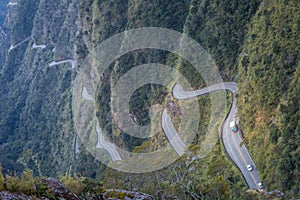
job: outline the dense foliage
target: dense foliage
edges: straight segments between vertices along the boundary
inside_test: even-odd
[[[0,24],[4,24],[3,23],[6,17],[7,11],[7,7],[6,9],[8,2],[8,0],[4,0],[0,2]]]
[[[300,148],[299,100],[300,88],[300,37],[300,3],[296,0],[182,0],[158,1],[70,0],[66,1],[50,0],[24,0],[13,10],[15,18],[11,25],[10,43],[15,45],[29,37],[30,39],[11,51],[7,51],[10,45],[1,42],[1,55],[6,54],[6,61],[0,68],[0,159],[5,175],[16,171],[20,178],[13,176],[0,176],[0,190],[19,190],[25,179],[31,184],[33,174],[27,171],[21,176],[23,170],[30,167],[36,175],[57,176],[76,173],[82,176],[97,178],[92,184],[97,185],[101,179],[105,187],[121,188],[149,193],[160,199],[271,199],[276,197],[263,195],[253,191],[246,191],[247,187],[240,173],[227,158],[220,142],[216,146],[212,152],[204,158],[194,160],[192,155],[186,155],[170,166],[156,172],[138,175],[122,173],[106,168],[83,148],[78,140],[80,152],[75,158],[74,148],[76,139],[72,108],[72,86],[76,71],[67,64],[49,67],[51,61],[75,58],[79,69],[83,66],[86,57],[92,48],[111,36],[128,29],[152,26],[168,28],[187,34],[198,42],[212,55],[225,81],[239,81],[238,100],[240,123],[246,137],[244,141],[259,170],[260,175],[267,190],[279,189],[284,192],[287,198],[299,198],[300,189]],[[173,54],[164,51],[147,49],[135,51],[122,56],[113,63],[103,76],[96,93],[97,115],[101,127],[108,134],[109,138],[123,148],[137,152],[147,152],[157,149],[160,143],[167,142],[163,132],[148,140],[134,138],[116,128],[112,120],[111,96],[115,93],[111,87],[120,77],[137,65],[149,63],[159,63],[171,66],[179,70],[190,82],[195,89],[205,86],[201,77],[190,64]],[[168,93],[165,88],[154,85],[146,85],[135,92],[130,101],[130,112],[139,124],[150,124],[150,118],[148,110],[151,106],[159,104],[165,105],[169,102],[178,104]],[[191,152],[195,154],[207,130],[207,125],[210,119],[210,97],[199,97],[200,117],[199,132],[190,148]],[[75,193],[85,191],[84,178],[63,176],[62,179]],[[0,2],[0,23],[3,18],[5,2]],[[31,49],[33,43],[46,45],[46,49]],[[100,185],[91,190],[99,192]],[[228,101],[233,98],[228,94]]]
[[[262,177],[266,182],[270,189],[280,189],[295,195],[300,193],[300,178],[299,174],[300,166],[299,151],[300,137],[299,93],[300,49],[300,7],[298,1],[265,1],[261,5],[250,26],[245,45],[239,64],[239,104],[242,126],[246,134],[251,154],[257,162]]]
[[[6,49],[0,49],[7,53],[6,62],[1,71],[0,86],[0,98],[1,102],[0,107],[0,151],[5,153],[0,156],[0,162],[1,162],[5,173],[16,170],[18,174],[26,167],[33,169],[35,174],[44,175],[58,175],[67,171],[72,163],[73,157],[74,128],[72,120],[71,101],[72,97],[71,92],[71,88],[72,72],[68,70],[54,66],[49,68],[49,64],[52,60],[61,59],[65,54],[57,55],[51,50],[57,45],[59,50],[70,49],[67,45],[63,48],[60,48],[60,42],[55,43],[51,42],[51,37],[59,38],[60,33],[48,31],[47,28],[58,27],[57,21],[53,22],[49,16],[58,16],[50,7],[43,9],[50,1],[34,1],[26,0],[20,2],[13,11],[15,18],[8,20],[12,28],[10,36],[10,41],[12,45],[16,45],[29,37],[31,38],[10,51]],[[67,10],[66,4],[59,1],[52,1],[52,6]],[[33,43],[41,44],[46,44],[47,48],[43,51],[31,48]],[[63,12],[58,17],[63,18],[67,13]],[[64,21],[69,24],[72,19],[68,18]],[[71,27],[65,34],[72,31]],[[59,28],[64,25],[62,22]],[[45,32],[38,32],[43,29]],[[75,14],[73,19],[77,19]]]
[[[34,176],[32,171],[28,169],[24,171],[20,177],[15,174],[13,175],[7,175],[3,176],[2,172],[2,168],[0,165],[0,192],[6,191],[12,194],[21,195],[27,195],[28,199],[46,198],[51,200],[62,199],[78,199],[73,197],[79,197],[79,199],[85,199],[87,200],[94,199],[98,199],[106,191],[102,187],[102,183],[93,180],[88,178],[73,176],[75,177],[71,177],[66,175],[60,176],[58,180],[52,178],[48,179],[45,177],[38,177]],[[16,199],[16,197],[12,199]]]

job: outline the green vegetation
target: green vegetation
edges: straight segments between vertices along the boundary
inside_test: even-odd
[[[0,191],[4,190],[4,185],[5,181],[4,177],[2,173],[2,167],[0,164],[0,173],[1,171],[0,176]]]
[[[16,13],[12,29],[12,33],[11,40],[12,44],[16,44],[31,36],[31,32],[33,27],[33,20],[37,10],[37,8],[39,4],[39,0],[35,1],[29,0],[23,0],[25,1],[20,1],[18,4]]]
[[[246,144],[250,149],[261,175],[264,184],[272,190],[277,189],[287,192],[287,196],[293,197],[299,193],[299,164],[298,151],[299,141],[297,137],[299,133],[298,123],[299,118],[297,94],[300,94],[296,86],[300,75],[293,75],[298,66],[299,42],[299,7],[295,1],[286,2],[280,1],[273,3],[266,1],[260,4],[260,1],[192,1],[189,10],[186,20],[180,21],[171,28],[184,27],[184,31],[197,40],[211,53],[216,61],[223,76],[226,80],[239,79],[239,109],[242,118],[241,123],[246,136]],[[237,189],[228,193],[232,194],[238,191],[242,191],[241,184],[245,183],[240,179],[233,184],[231,175],[222,179],[215,173],[216,180],[204,180],[210,183],[209,188],[218,187],[223,198],[229,198],[228,194],[221,192],[229,190],[226,185],[231,189],[236,185],[240,185]],[[145,176],[121,175],[108,169],[105,176],[109,181],[112,176],[120,183],[116,187],[128,187],[128,183],[123,182],[130,177],[134,177],[130,183],[134,185],[140,183],[140,179],[146,180]],[[178,58],[173,59],[173,55],[167,55],[168,63],[180,63],[179,68],[191,81],[194,87],[198,87],[202,84],[201,80],[195,80],[191,74],[195,74],[192,69],[182,63],[178,62]],[[120,73],[114,77],[121,77],[120,66],[124,70],[131,67],[140,55],[135,54],[134,58],[128,59],[132,62],[123,62],[123,57],[119,63],[113,65],[115,72]],[[134,148],[137,153],[155,149],[156,140],[146,142],[139,147]],[[152,17],[148,16],[139,20],[139,24],[151,22],[155,23],[156,18],[164,15],[158,15],[151,21]],[[158,190],[148,185],[143,185],[140,190],[152,193]],[[191,175],[199,180],[203,177],[207,177],[207,174]],[[155,176],[147,174],[147,182],[155,180]],[[163,195],[172,190],[170,186],[163,189]],[[244,198],[253,198],[252,193],[246,193]],[[203,121],[199,132],[205,133]],[[138,10],[138,4],[129,10]],[[158,8],[153,5],[152,9],[159,13]],[[130,27],[134,28],[134,22],[129,21]],[[289,80],[294,80],[293,86],[289,85]],[[276,145],[272,144],[269,140],[270,136]],[[259,153],[258,149],[265,149],[263,153]],[[201,161],[202,166],[209,161]],[[213,162],[213,167],[221,164]],[[156,22],[155,26],[160,26],[160,22]],[[220,173],[224,173],[224,169],[219,169]],[[274,177],[274,166],[277,173]],[[224,182],[222,187],[217,184]],[[196,142],[193,148],[198,148]],[[270,128],[271,135],[267,136]],[[197,171],[202,167],[196,166]],[[180,193],[178,189],[174,194]],[[239,69],[239,75],[235,71]],[[202,108],[208,104],[202,104]],[[133,145],[133,142],[126,145]],[[180,22],[184,22],[183,27]],[[103,97],[103,92],[99,96]],[[280,144],[276,144],[279,139]],[[168,169],[166,173],[171,173]],[[144,105],[139,102],[140,106]],[[267,147],[263,146],[268,143]],[[177,167],[181,165],[177,163]],[[248,24],[251,20],[251,25]]]
[[[72,111],[72,93],[71,84],[75,74],[70,69],[68,64],[50,67],[49,64],[54,60],[65,59],[69,58],[68,51],[72,51],[73,39],[66,39],[62,35],[66,34],[75,40],[76,24],[72,21],[77,18],[76,14],[66,17],[67,11],[74,12],[76,9],[72,7],[71,2],[63,2],[54,0],[50,1],[32,1],[28,0],[21,1],[14,11],[16,18],[10,22],[13,24],[11,38],[14,45],[28,37],[31,36],[31,40],[22,44],[8,53],[6,49],[0,49],[7,54],[7,59],[5,64],[1,69],[0,88],[0,126],[3,127],[0,131],[0,151],[5,153],[0,158],[5,174],[9,171],[16,171],[18,175],[26,168],[32,169],[35,175],[60,176],[70,169],[72,163],[72,170],[77,166],[74,160],[74,141],[75,135]],[[45,44],[47,47],[41,51],[40,49],[30,49],[34,41],[37,44]],[[54,52],[52,51],[55,46],[58,50]],[[64,29],[68,26],[68,30]]]
[[[7,3],[10,1],[8,0],[4,0],[0,2],[0,26],[2,25],[6,17],[7,11]]]
[[[93,179],[88,178],[84,177],[79,177],[76,175],[72,177],[67,175],[64,175],[59,178],[64,184],[69,191],[75,194],[81,199],[86,199],[86,200],[95,198],[96,196],[100,196],[104,194],[106,190],[102,188],[102,183]]]
[[[25,170],[20,178],[15,174],[12,176],[6,175],[5,180],[5,188],[4,186],[2,190],[7,190],[13,192],[20,192],[26,194],[26,195],[30,195],[34,194],[34,179],[32,171],[28,170]]]
[[[287,194],[299,198],[300,186],[299,167],[300,169],[299,148],[300,141],[299,138],[300,131],[299,126],[300,115],[299,114],[299,97],[300,91],[299,86],[300,76],[299,78],[300,64],[299,66],[300,40],[299,34],[300,28],[300,7],[298,1],[264,1],[253,20],[250,26],[242,56],[239,60],[239,94],[238,103],[241,116],[241,123],[247,139],[246,142],[248,145],[259,169],[262,178],[269,190],[278,189],[283,191]]]
[[[136,174],[124,173],[108,168],[105,172],[105,179],[102,185],[106,188],[121,188],[127,190],[135,190],[144,192],[152,195],[159,199],[167,198],[171,199],[175,198],[180,199],[271,199],[276,197],[253,191],[247,191],[247,187],[244,182],[240,174],[240,173],[226,156],[220,144],[218,143],[210,154],[203,159],[192,161],[192,157],[186,156],[183,157],[171,165],[163,169],[154,172],[142,174]]]
[[[83,192],[84,188],[84,186],[82,182],[77,176],[71,177],[67,175],[63,176],[62,176],[59,178],[71,192],[77,194],[77,195]]]
[[[3,186],[0,190],[0,191],[4,191],[15,192],[24,194],[29,195],[34,195],[43,194],[45,193],[40,190],[45,190],[45,186],[41,183],[41,179],[37,178],[34,178],[32,171],[28,170],[25,170],[20,179],[16,174],[13,176],[6,175],[5,179],[3,179]],[[0,172],[0,177],[2,176],[3,178],[2,172],[2,168]]]
[[[15,18],[12,23],[11,41],[14,45],[31,35],[31,39],[7,54],[8,42],[1,42],[0,83],[0,152],[4,152],[0,158],[5,176],[0,173],[0,190],[18,191],[22,193],[39,196],[47,195],[51,200],[53,193],[43,183],[43,178],[37,178],[32,175],[59,177],[71,191],[89,200],[89,193],[100,194],[105,193],[99,180],[103,181],[104,187],[142,191],[151,194],[157,198],[203,199],[272,199],[272,197],[248,190],[240,173],[227,158],[219,142],[210,154],[201,160],[193,158],[201,148],[200,144],[205,136],[210,118],[211,99],[207,97],[199,97],[200,119],[198,134],[190,147],[191,155],[186,155],[170,166],[153,173],[141,174],[126,174],[107,169],[82,147],[76,160],[74,154],[75,132],[72,107],[72,85],[77,69],[71,71],[69,64],[49,67],[49,63],[55,60],[74,58],[79,65],[79,70],[84,66],[86,57],[93,47],[115,34],[130,29],[151,26],[169,28],[187,34],[198,42],[212,55],[225,81],[238,81],[239,85],[238,100],[240,124],[246,137],[244,141],[254,159],[265,187],[269,190],[283,190],[287,199],[299,198],[300,189],[300,151],[299,147],[300,121],[299,100],[300,86],[300,3],[296,0],[182,0],[160,1],[145,0],[141,1],[129,0],[125,1],[75,0],[64,1],[52,0],[23,0],[15,10]],[[112,87],[124,74],[137,65],[149,63],[158,63],[167,65],[177,69],[184,75],[195,89],[205,86],[201,76],[191,65],[176,55],[159,50],[144,49],[131,52],[118,58],[103,75],[96,94],[97,115],[100,126],[119,147],[136,152],[146,152],[153,151],[166,143],[166,138],[161,131],[150,139],[140,139],[132,137],[118,129],[114,123],[111,105],[111,97],[115,92]],[[130,112],[140,125],[150,124],[149,107],[159,104],[165,106],[170,102],[178,106],[178,102],[171,97],[166,89],[152,84],[139,88],[130,99]],[[4,16],[7,0],[0,3],[0,24],[4,20]],[[45,49],[31,49],[32,42],[48,45]],[[74,177],[62,176],[67,173],[79,175]],[[178,116],[173,115],[173,122],[178,122]],[[124,194],[111,193],[115,195],[123,198]],[[92,180],[77,176],[96,178]],[[16,175],[10,176],[12,171],[16,171]],[[23,172],[27,168],[34,170]],[[34,191],[32,185],[38,186]]]
[[[255,13],[261,1],[257,0],[247,1],[249,0],[239,0],[235,1],[229,0],[212,0],[208,1],[202,0],[192,0],[190,4],[189,14],[186,19],[184,31],[191,37],[200,43],[214,59],[224,80],[237,80],[237,59],[243,47],[244,37],[247,32],[247,26],[252,17]]]
[[[51,180],[51,184],[45,177],[34,177],[32,170],[25,170],[20,178],[15,174],[12,176],[7,175],[3,178],[1,166],[0,168],[0,191],[7,191],[13,194],[24,194],[32,197],[37,198],[45,197],[53,200],[58,199],[64,195],[63,191],[65,186],[66,194],[71,195],[67,194],[70,192],[77,195],[81,199],[87,199],[99,198],[106,191],[102,187],[102,183],[86,178],[82,177],[80,178],[76,176],[72,177],[66,175],[59,178],[62,183],[55,179]],[[56,187],[60,188],[56,191],[54,190]]]

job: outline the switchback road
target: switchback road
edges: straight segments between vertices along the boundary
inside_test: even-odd
[[[122,159],[119,153],[116,149],[116,146],[112,143],[108,141],[105,141],[105,138],[99,125],[97,121],[96,130],[98,138],[96,148],[102,148],[106,150],[107,150],[110,155],[112,159],[112,161],[122,160]]]
[[[31,38],[31,36],[27,38],[15,45],[11,45],[9,49],[9,52],[18,47],[24,43],[30,40]]]
[[[234,96],[231,108],[226,119],[225,120],[222,127],[222,141],[227,154],[232,161],[238,168],[242,174],[249,188],[254,189],[259,189],[258,184],[260,182],[260,178],[256,166],[242,141],[240,130],[234,134],[229,127],[229,122],[236,120],[234,118],[236,111],[236,100]],[[185,91],[181,86],[177,84],[173,89],[173,95],[176,99],[183,100],[193,98],[195,98],[199,96],[208,94],[208,93],[220,90],[226,90],[230,91],[234,95],[237,91],[237,83],[233,82],[228,82],[226,83],[218,84],[194,91]],[[171,145],[180,157],[186,149],[186,145],[181,139],[173,125],[172,120],[168,113],[164,109],[162,116],[161,122],[163,130]],[[98,139],[97,143],[96,148],[103,148],[107,150],[111,157],[113,161],[122,160],[122,159],[114,144],[108,141],[105,141],[102,131],[97,122],[96,129]],[[82,93],[82,98],[86,100],[93,100],[91,96],[88,93],[84,86]],[[248,172],[247,165],[252,165],[253,170]]]
[[[248,151],[242,141],[240,130],[235,133],[232,132],[229,126],[230,121],[235,121],[234,117],[236,112],[236,99],[234,98],[231,108],[228,115],[223,124],[222,131],[222,141],[227,154],[241,172],[249,188],[254,189],[259,189],[258,184],[260,182],[260,178],[256,167]],[[177,99],[181,100],[193,98],[212,92],[220,90],[228,90],[234,95],[237,91],[237,83],[233,82],[224,83],[218,84],[194,91],[184,91],[180,85],[176,84],[173,90],[173,96]],[[184,147],[181,145],[177,145],[182,143],[181,138],[177,142],[173,142],[179,137],[175,129],[169,129],[164,129],[169,140],[172,144],[173,148],[179,148],[180,150]],[[247,165],[252,165],[253,170],[248,172]],[[163,125],[166,127],[174,127],[170,124],[168,125]],[[169,119],[170,117],[163,115],[165,118]],[[172,123],[170,119],[166,123]]]
[[[52,61],[49,65],[50,67],[53,66],[66,63],[70,63],[73,70],[75,67],[75,61],[72,59],[65,59],[67,60],[57,61]]]

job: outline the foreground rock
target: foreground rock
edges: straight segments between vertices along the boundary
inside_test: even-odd
[[[49,198],[53,199],[66,200],[79,200],[79,199],[76,195],[72,193],[66,188],[64,184],[56,179],[52,178],[47,178],[43,180],[44,185],[47,187],[48,192],[48,196],[46,197],[41,197],[37,198],[35,195],[31,196],[23,194],[10,192],[4,191],[0,192],[0,199],[3,200],[48,200]]]
[[[282,198],[284,195],[284,193],[278,190],[274,190],[274,191],[265,192],[265,194],[270,195],[276,196],[278,198]]]
[[[14,194],[9,192],[3,191],[4,192],[0,192],[0,199],[5,200],[33,200],[33,197],[28,196],[26,195],[18,194]],[[48,198],[44,198],[44,200],[48,200]],[[40,199],[34,198],[38,200]]]
[[[44,180],[44,182],[51,190],[54,194],[56,199],[57,198],[59,199],[74,200],[79,200],[79,198],[74,194],[68,191],[64,184],[56,179],[52,178],[48,178]]]
[[[133,192],[122,190],[114,189],[110,189],[112,190],[105,190],[105,193],[104,191],[103,196],[104,200],[152,200],[155,199],[151,196],[150,195],[138,192]]]
[[[32,195],[26,195],[19,192],[12,192],[4,191],[0,192],[0,199],[3,200],[48,200],[52,199],[63,200],[80,200],[80,197],[86,197],[82,199],[101,200],[153,200],[154,198],[150,195],[138,192],[132,192],[123,190],[115,189],[101,189],[99,195],[89,193],[88,197],[84,194],[79,194],[79,197],[75,194],[69,191],[69,190],[63,183],[56,179],[52,178],[47,178],[42,180],[42,184],[44,188],[44,191],[41,195],[41,191],[38,192],[38,187],[34,186],[32,187],[35,188],[33,193],[26,193]]]

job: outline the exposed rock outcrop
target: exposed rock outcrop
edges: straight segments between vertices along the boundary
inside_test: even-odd
[[[11,192],[7,191],[0,191],[0,199],[3,200],[47,200],[51,199],[66,200],[79,200],[83,198],[79,198],[84,196],[86,200],[86,194],[80,193],[79,196],[73,193],[60,181],[54,178],[46,178],[41,180],[43,187],[44,191],[40,191],[41,187],[33,186],[34,190],[30,194],[32,195],[26,195],[20,192],[15,191]],[[89,193],[87,199],[100,200],[153,200],[154,198],[150,195],[143,193],[138,192],[134,192],[118,189],[106,189],[108,190],[103,189],[99,195]]]
[[[59,199],[74,200],[79,200],[79,199],[76,195],[72,193],[67,189],[63,183],[53,178],[48,178],[44,180],[44,182],[51,190],[55,195],[55,197]]]
[[[31,197],[26,195],[20,194],[16,194],[4,191],[3,191],[1,192],[0,193],[0,199],[5,200],[31,200],[35,199],[39,200],[39,199]],[[48,200],[48,198],[41,198],[44,200]]]
[[[152,200],[155,199],[151,196],[147,194],[138,192],[132,192],[123,190],[115,189],[109,189],[111,190],[106,190],[103,195],[104,200]]]
[[[284,195],[284,193],[278,190],[273,190],[275,191],[271,191],[267,192],[266,190],[265,194],[269,195],[273,195],[274,197],[274,195],[278,198],[282,198]]]

